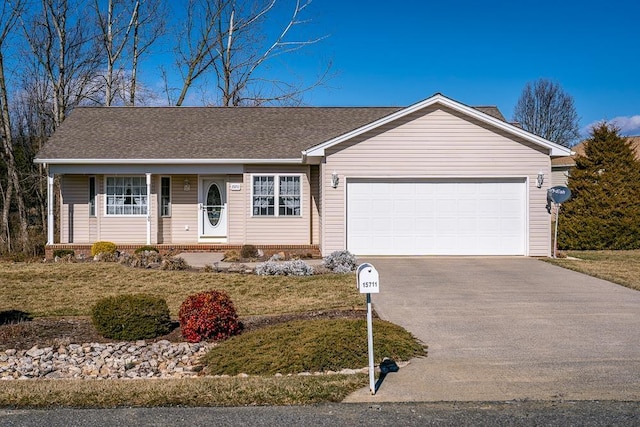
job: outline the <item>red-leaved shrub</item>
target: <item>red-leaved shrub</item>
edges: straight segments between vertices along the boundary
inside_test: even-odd
[[[179,313],[179,320],[182,334],[185,339],[190,342],[199,342],[207,339],[220,340],[225,339],[240,332],[242,328],[235,310],[233,303],[227,294],[223,291],[211,290],[189,296],[182,304]]]

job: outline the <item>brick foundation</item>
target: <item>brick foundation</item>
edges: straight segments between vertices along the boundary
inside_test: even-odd
[[[161,254],[187,252],[224,252],[230,250],[235,250],[240,251],[243,245],[215,244],[159,244],[157,245],[149,245],[156,248]],[[321,252],[318,245],[254,245],[259,249],[263,251],[267,256],[281,252],[298,255],[305,256],[309,254],[313,257],[321,257]],[[91,244],[54,244],[45,246],[45,255],[46,259],[53,259],[55,250],[67,249],[74,250],[76,256],[82,255],[86,257],[91,257]],[[117,250],[123,252],[133,253],[136,249],[147,245],[142,244],[123,244],[117,245]]]

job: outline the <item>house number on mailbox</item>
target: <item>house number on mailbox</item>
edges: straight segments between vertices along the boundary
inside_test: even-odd
[[[379,293],[379,276],[377,270],[372,265],[368,263],[364,263],[359,266],[357,270],[358,286],[360,293]]]

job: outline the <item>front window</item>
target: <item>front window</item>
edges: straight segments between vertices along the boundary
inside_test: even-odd
[[[275,191],[274,176],[253,176],[253,215],[258,216],[273,216],[275,213]]]
[[[146,177],[106,177],[106,215],[146,215],[148,202],[146,181]]]
[[[279,216],[300,216],[300,176],[279,176]]]
[[[301,216],[301,177],[298,175],[254,175],[252,183],[253,187],[252,210],[254,216]]]

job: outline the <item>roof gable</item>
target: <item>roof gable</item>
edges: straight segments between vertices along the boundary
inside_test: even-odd
[[[347,140],[355,137],[406,116],[422,109],[438,104],[444,106],[502,130],[510,134],[524,139],[534,144],[542,147],[548,150],[550,156],[560,156],[570,154],[570,149],[554,143],[533,134],[509,123],[493,115],[486,111],[487,107],[474,108],[460,103],[437,93],[431,97],[381,118],[380,119],[320,144],[305,151],[305,155],[311,157],[319,156],[320,157],[325,155],[325,150]]]

